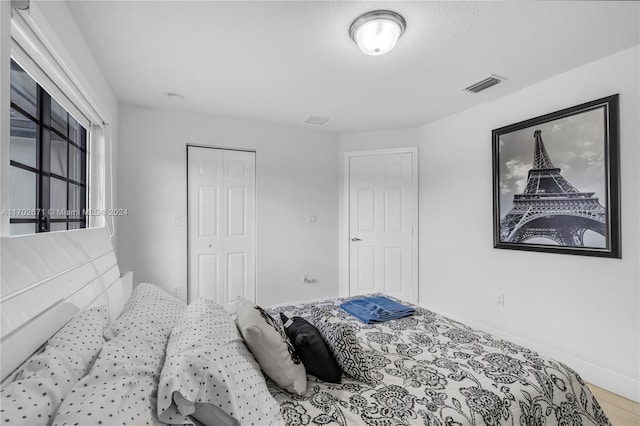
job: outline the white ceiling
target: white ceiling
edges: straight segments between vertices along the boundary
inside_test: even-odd
[[[154,1],[69,1],[69,6],[120,102],[151,108],[171,108],[213,115],[256,120],[341,133],[418,126],[518,90],[533,83],[640,43],[640,4],[636,2],[589,1],[585,2],[510,2],[286,1],[282,2],[262,1]],[[389,8],[403,15],[408,27],[395,49],[385,56],[373,57],[363,55],[348,36],[350,22],[366,11]],[[508,80],[475,96],[460,89],[494,73]],[[313,114],[331,119],[323,128],[302,123]],[[185,101],[171,102],[166,95],[169,91],[184,96]]]

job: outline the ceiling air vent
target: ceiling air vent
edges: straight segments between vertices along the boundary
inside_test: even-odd
[[[474,93],[477,93],[495,85],[501,82],[504,78],[496,75],[492,75],[465,88],[464,90]]]
[[[329,120],[329,118],[322,117],[316,116],[311,116],[303,122],[306,124],[309,124],[322,126],[322,125],[326,124]]]

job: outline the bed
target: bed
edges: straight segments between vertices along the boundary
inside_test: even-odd
[[[270,380],[269,389],[281,406],[287,425],[322,425],[326,424],[349,425],[403,425],[407,424],[442,425],[565,425],[610,424],[598,403],[578,374],[562,363],[548,359],[529,349],[492,336],[417,306],[412,316],[377,324],[364,324],[340,308],[340,304],[349,299],[336,299],[312,304],[329,312],[355,329],[357,338],[370,356],[371,382],[343,378],[342,384],[332,384],[311,378],[306,395],[298,396],[282,391]],[[282,306],[269,311],[273,314],[284,312],[289,316],[306,316],[310,305]]]
[[[341,308],[340,304],[360,297],[260,309],[247,300],[238,300],[233,315],[211,300],[199,299],[188,305],[151,284],[139,284],[128,297],[111,259],[111,251],[103,250],[108,241],[98,230],[89,240],[78,237],[62,245],[93,247],[81,250],[85,260],[69,257],[78,267],[94,271],[91,277],[73,281],[73,291],[46,306],[38,299],[42,312],[32,309],[3,333],[2,346],[13,362],[25,353],[22,364],[4,363],[0,416],[5,424],[110,424],[321,425],[610,425],[609,421],[579,375],[572,369],[524,347],[494,337],[417,306],[395,300],[414,310],[412,315],[375,324],[365,324]],[[51,321],[53,309],[62,325],[51,324],[35,354],[31,346],[16,352],[11,343],[22,342],[25,334],[33,335],[33,322],[42,327],[42,315]],[[51,281],[47,278],[35,277],[23,287],[32,290]],[[58,280],[78,268],[66,266],[49,274]],[[24,248],[3,245],[3,258]],[[3,271],[3,287],[12,279]],[[59,309],[74,301],[75,310]],[[3,294],[3,303],[17,299]],[[86,266],[99,261],[101,268]]]

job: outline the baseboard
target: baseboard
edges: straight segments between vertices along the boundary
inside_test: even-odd
[[[543,355],[562,362],[578,372],[583,379],[604,389],[636,402],[640,402],[640,381],[628,377],[611,370],[576,357],[555,350],[540,344],[524,339],[487,325],[455,314],[446,313],[439,310],[431,308],[427,306],[422,306],[428,309],[476,329],[484,331],[495,336],[534,350]]]

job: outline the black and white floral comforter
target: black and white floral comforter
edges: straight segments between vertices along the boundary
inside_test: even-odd
[[[577,373],[562,363],[545,358],[530,349],[497,338],[419,307],[413,316],[378,324],[364,325],[338,306],[346,299],[333,300],[298,306],[285,306],[268,310],[277,319],[282,311],[288,316],[305,316],[311,306],[318,306],[352,323],[364,349],[369,351],[373,381],[372,386],[345,376],[340,384],[326,383],[309,375],[307,394],[301,396],[289,394],[269,380],[269,390],[280,404],[283,417],[288,425],[375,425],[384,426],[407,425],[611,425],[596,400]]]

